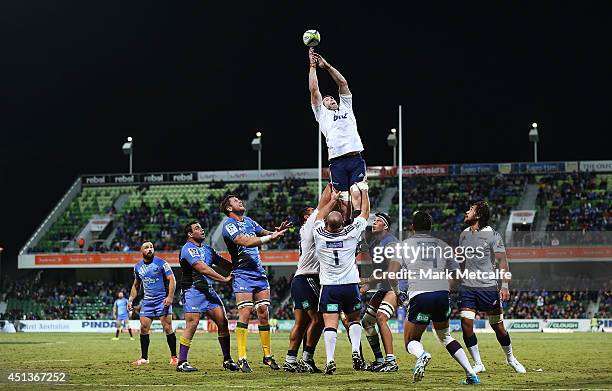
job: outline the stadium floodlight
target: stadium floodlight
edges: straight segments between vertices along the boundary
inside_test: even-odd
[[[396,130],[394,127],[390,132],[387,138],[387,145],[393,148],[393,167],[397,166],[397,139]]]
[[[125,155],[129,155],[129,174],[132,174],[133,170],[133,138],[131,137],[127,137],[127,142],[123,143],[122,149]]]
[[[258,152],[258,174],[261,175],[261,164],[262,144],[262,132],[258,131],[255,138],[251,141],[251,145],[253,150]]]
[[[529,132],[529,141],[534,143],[534,162],[536,162],[536,164],[538,160],[537,155],[537,144],[539,140],[539,135],[537,125],[538,124],[534,122],[533,124],[532,122],[532,127]]]

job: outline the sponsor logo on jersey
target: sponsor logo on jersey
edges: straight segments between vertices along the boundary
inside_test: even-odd
[[[197,248],[189,248],[188,250],[189,254],[193,257],[195,257],[199,256],[199,252]]]
[[[346,119],[348,115],[348,113],[344,113],[346,114],[334,114],[333,121],[335,121],[339,119]]]
[[[226,225],[226,231],[231,235],[232,235],[239,231],[238,230],[236,226],[233,224],[230,224]]]
[[[326,241],[326,247],[329,248],[343,248],[343,241]]]

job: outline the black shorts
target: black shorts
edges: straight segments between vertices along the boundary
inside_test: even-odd
[[[361,299],[359,289],[359,284],[329,285],[322,286],[319,305],[319,312],[324,313],[338,313],[341,311],[348,315],[354,312],[361,310]]]
[[[407,309],[408,316],[407,317],[408,321],[417,324],[423,324],[427,325],[430,321],[437,322],[447,321],[450,316],[450,296],[449,291],[435,291],[433,292],[427,292],[419,294],[410,299]]]
[[[317,310],[319,302],[319,292],[320,290],[319,275],[299,275],[294,277],[291,283],[291,296],[294,303],[294,309],[308,310],[312,309]]]

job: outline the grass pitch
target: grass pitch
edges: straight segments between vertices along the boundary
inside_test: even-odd
[[[169,354],[164,335],[160,333],[152,334],[149,355],[151,365],[135,368],[129,363],[139,357],[140,348],[137,334],[132,342],[123,334],[119,341],[111,341],[111,334],[51,333],[19,333],[15,334],[0,334],[0,372],[4,373],[8,370],[45,372],[66,371],[70,374],[68,384],[59,385],[23,384],[19,385],[0,383],[0,389],[59,389],[63,390],[84,389],[94,390],[101,389],[139,390],[164,388],[213,390],[220,389],[328,390],[333,389],[352,390],[407,389],[445,389],[466,388],[459,384],[464,377],[462,370],[430,332],[424,335],[422,341],[426,349],[434,356],[421,383],[412,383],[411,370],[415,361],[402,346],[401,335],[395,334],[395,351],[400,367],[400,372],[390,374],[353,371],[351,367],[350,347],[345,334],[339,334],[336,354],[337,372],[332,375],[286,373],[282,371],[273,372],[261,363],[261,352],[258,334],[250,334],[248,350],[254,373],[247,374],[222,371],[222,358],[215,334],[196,334],[190,353],[190,363],[201,370],[194,373],[178,373],[168,363]],[[612,335],[600,333],[547,334],[533,333],[512,333],[512,340],[515,354],[528,370],[528,374],[518,375],[505,363],[503,354],[493,334],[479,334],[479,347],[488,372],[481,374],[482,385],[478,388],[495,390],[552,388],[561,389],[612,389]],[[279,333],[272,336],[273,353],[281,367],[286,353],[288,334]],[[320,368],[324,366],[324,343],[322,338],[317,348],[316,360]],[[372,359],[371,351],[364,337],[364,353],[368,361]],[[232,352],[236,352],[235,340],[232,334]],[[456,338],[463,344],[460,334],[454,334]]]

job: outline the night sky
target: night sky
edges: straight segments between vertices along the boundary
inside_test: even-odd
[[[135,172],[187,170],[256,169],[257,159],[249,144],[257,129],[263,132],[263,168],[316,167],[317,126],[311,111],[307,86],[307,50],[300,40],[305,29],[319,29],[323,38],[318,50],[344,74],[354,95],[354,107],[368,165],[392,164],[392,152],[385,142],[390,128],[397,126],[397,104],[404,105],[405,164],[528,161],[534,159],[527,134],[533,120],[540,125],[540,161],[610,159],[612,53],[610,47],[612,5],[608,2],[507,2],[485,3],[451,2],[425,6],[414,2],[287,2],[133,1],[12,1],[0,4],[0,102],[2,218],[0,244],[5,247],[4,262],[9,268],[21,247],[79,174],[127,172],[128,160],[120,148],[127,135],[135,138]],[[321,91],[338,93],[330,77],[319,70]]]

